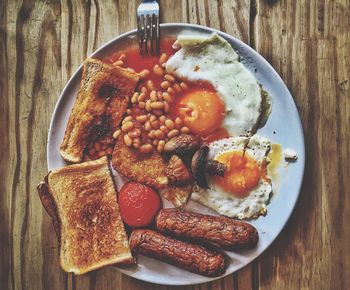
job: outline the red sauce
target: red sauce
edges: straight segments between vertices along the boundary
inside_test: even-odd
[[[156,215],[161,207],[161,201],[159,195],[151,188],[140,183],[136,182],[129,182],[124,185],[121,189],[119,193],[118,200],[120,211],[121,216],[124,222],[131,227],[143,227],[148,225],[152,223]]]
[[[151,73],[147,78],[147,80],[152,80],[157,90],[160,90],[160,84],[163,80],[163,78],[156,75],[153,71],[154,66],[159,63],[159,56],[140,56],[139,50],[137,46],[123,51],[119,51],[106,59],[106,61],[112,63],[118,60],[118,59],[121,54],[127,54],[127,59],[125,63],[126,67],[133,68],[137,73],[147,68]],[[176,38],[163,38],[160,43],[160,54],[166,53],[169,57],[175,53],[175,51],[172,46]],[[141,82],[139,86],[141,87],[144,84]]]

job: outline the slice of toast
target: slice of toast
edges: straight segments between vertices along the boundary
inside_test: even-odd
[[[104,266],[118,263],[129,264],[134,262],[129,246],[127,236],[120,215],[116,192],[110,171],[107,157],[103,157],[97,160],[66,166],[50,172],[46,178],[46,182],[39,185],[39,194],[44,206],[52,218],[54,226],[60,242],[60,264],[65,271],[77,274],[82,274]]]
[[[60,147],[60,153],[63,159],[73,163],[77,163],[82,161],[84,150],[89,142],[93,141],[97,141],[108,135],[112,136],[113,132],[117,129],[126,111],[128,104],[128,99],[133,92],[139,79],[137,74],[122,68],[95,59],[87,58],[84,63],[80,88],[76,101],[70,115],[66,129],[63,142]]]

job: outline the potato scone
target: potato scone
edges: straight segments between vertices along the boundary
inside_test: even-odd
[[[134,149],[127,147],[121,138],[119,138],[116,143],[113,153],[112,158],[112,164],[113,168],[126,177],[144,184],[154,187],[158,189],[166,187],[168,183],[168,178],[165,173],[167,165],[166,161],[162,158],[158,152],[154,151],[148,154],[144,154]]]
[[[111,135],[118,127],[126,111],[128,104],[128,98],[134,90],[139,79],[137,74],[116,66],[95,59],[87,58],[84,63],[81,83],[78,95],[68,121],[63,141],[60,147],[60,153],[63,159],[73,163],[77,163],[82,161],[84,150],[89,142],[94,141],[98,141],[107,135]]]

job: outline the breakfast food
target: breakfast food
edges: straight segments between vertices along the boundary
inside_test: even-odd
[[[153,151],[148,154],[141,154],[136,150],[127,146],[120,137],[116,142],[113,153],[112,158],[112,164],[113,168],[117,170],[121,174],[131,179],[147,185],[152,186],[156,188],[165,188],[169,182],[165,172],[167,166],[166,162],[157,151]]]
[[[198,88],[192,87],[192,91],[188,93],[180,99],[174,109],[182,111],[181,115],[187,115],[188,120],[184,122],[193,132],[202,135],[207,135],[212,132],[221,127],[225,128],[230,136],[237,136],[249,133],[254,133],[257,127],[260,116],[262,112],[262,92],[258,83],[254,77],[244,65],[239,61],[239,57],[230,44],[223,38],[214,32],[211,36],[193,35],[179,35],[175,43],[182,48],[166,61],[166,71],[179,78],[198,84]],[[195,116],[191,113],[195,111]],[[196,126],[206,126],[198,128]]]
[[[259,238],[257,230],[254,227],[247,223],[220,216],[205,215],[183,210],[167,208],[169,209],[162,209],[157,216],[156,221],[156,227],[160,232],[180,238],[185,238],[202,243],[207,243],[214,244],[224,249],[231,250],[247,249],[256,246]]]
[[[254,134],[252,137],[233,137],[216,141],[209,144],[209,149],[208,158],[216,160],[227,166],[224,176],[216,176],[209,178],[208,189],[202,188],[192,194],[191,198],[215,210],[220,214],[230,217],[235,217],[241,219],[253,218],[266,213],[266,206],[270,198],[272,190],[271,182],[266,169],[267,163],[266,156],[270,149],[270,142],[265,138]]]
[[[97,160],[68,166],[51,171],[48,175],[45,182],[41,183],[38,188],[40,197],[45,207],[53,220],[54,225],[60,241],[60,264],[65,271],[77,274],[82,274],[104,266],[119,263],[126,264],[133,263],[133,258],[131,254],[126,233],[119,212],[116,193],[110,171],[107,157],[103,157]]]
[[[112,134],[118,127],[127,109],[130,94],[132,93],[139,79],[138,75],[125,69],[105,63],[95,59],[88,59],[84,62],[82,79],[79,93],[69,118],[64,138],[60,148],[61,157],[69,162],[77,163],[82,161],[84,153],[88,154],[93,159],[112,153],[111,152],[113,147],[112,140]],[[101,147],[106,147],[102,151]]]
[[[195,35],[179,35],[176,41],[171,39],[161,43],[161,54],[159,58],[140,56],[136,47],[129,47],[108,56],[103,60],[87,59],[84,64],[80,91],[70,116],[60,151],[64,161],[76,163],[89,159],[94,161],[64,167],[51,172],[40,186],[40,197],[53,222],[58,237],[61,242],[60,253],[63,270],[80,274],[114,263],[132,263],[134,259],[131,253],[144,255],[164,261],[192,272],[211,277],[222,275],[225,271],[227,260],[220,250],[236,251],[255,247],[259,240],[258,231],[248,223],[228,218],[247,219],[256,218],[265,213],[273,190],[267,168],[267,154],[270,149],[270,141],[254,133],[266,120],[271,109],[267,94],[249,70],[241,63],[238,55],[227,41],[214,32],[211,36]],[[228,217],[207,215],[191,212],[194,202],[187,203],[190,198]],[[120,192],[117,197],[111,174],[115,175]],[[176,209],[161,209],[169,205],[164,199],[170,201]],[[109,159],[114,170],[110,172]]]
[[[122,218],[125,223],[131,227],[137,228],[146,226],[150,225],[161,207],[161,201],[159,195],[151,188],[142,184],[135,182],[127,182],[121,189],[118,195],[118,201],[120,209],[120,213]]]
[[[182,241],[169,237],[167,237],[155,231],[144,229],[134,230],[131,235],[130,240],[130,246],[133,252],[143,254],[175,265],[183,269],[199,274],[212,277],[221,275],[224,273],[226,266],[225,258],[223,254],[215,251],[211,251],[201,246]]]

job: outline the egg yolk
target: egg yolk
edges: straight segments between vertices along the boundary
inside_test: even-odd
[[[206,89],[198,88],[194,88],[187,91],[181,96],[177,97],[173,106],[172,107],[171,115],[174,117],[180,117],[184,124],[186,126],[195,134],[202,136],[207,136],[218,128],[219,128],[225,116],[225,105],[219,96],[214,92]]]
[[[218,156],[216,159],[218,161],[225,164],[227,168],[223,177],[217,176],[214,177],[214,182],[226,191],[231,193],[235,196],[239,198],[243,198],[249,195],[250,190],[251,190],[258,184],[261,174],[261,170],[257,163],[255,159],[250,156],[242,151],[233,151],[229,152],[226,152]]]

